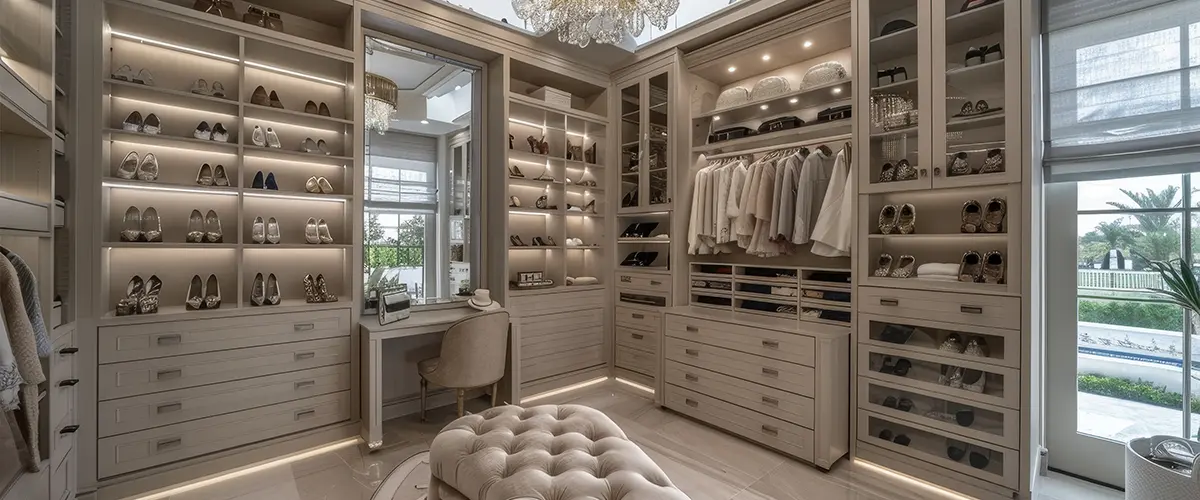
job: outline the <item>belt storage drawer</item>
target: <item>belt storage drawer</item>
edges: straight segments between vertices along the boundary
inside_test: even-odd
[[[665,378],[667,383],[684,388],[744,407],[789,422],[812,429],[814,416],[813,399],[773,388],[764,386],[726,375],[668,360],[665,365]]]
[[[662,327],[661,320],[661,313],[657,312],[618,305],[615,308],[616,324],[624,327],[648,331],[660,331]]]
[[[635,273],[637,272],[616,271],[616,283],[619,288],[629,288],[647,291],[651,291],[669,294],[671,291],[671,281],[669,276]]]
[[[733,324],[667,315],[667,336],[683,339],[808,366],[815,366],[815,338],[763,328],[751,328]]]
[[[739,435],[777,449],[809,462],[814,460],[814,438],[812,430],[802,427],[765,415],[683,388],[667,384],[665,402],[668,407],[685,415],[705,421]]]
[[[676,338],[668,337],[666,343],[666,359],[693,366],[700,367],[723,374],[797,394],[812,397],[814,393],[815,370],[810,367],[729,350]]]
[[[943,433],[939,430],[903,421],[860,409],[857,416],[860,441],[895,453],[931,464],[954,472],[986,481],[1015,490],[1019,487],[1019,471],[1020,467],[1019,452],[969,438]],[[956,461],[949,456],[949,446],[966,447],[966,454]],[[894,442],[900,435],[908,438],[907,445]],[[891,439],[884,439],[879,436],[886,430],[891,433]]]
[[[351,383],[350,364],[336,365],[243,380],[101,402],[98,406],[99,437],[105,437],[229,413],[326,394],[349,390]]]
[[[1021,329],[1021,299],[1017,297],[978,295],[863,286],[858,289],[859,312],[875,314],[1007,329]]]
[[[100,439],[97,448],[98,471],[100,477],[105,478],[281,436],[346,420],[350,417],[350,393],[345,391],[336,393],[152,429]]]
[[[108,327],[99,328],[99,362],[103,364],[285,343],[346,336],[350,335],[350,311],[345,309],[287,314],[267,314],[256,316]]]
[[[545,356],[533,357],[522,356],[521,365],[521,380],[523,384],[540,379],[604,364],[604,346],[599,343],[596,345]]]
[[[99,367],[98,393],[100,401],[262,376],[350,362],[350,337],[342,337],[259,347],[105,365]]]
[[[658,373],[658,360],[657,356],[625,346],[618,345],[616,348],[616,366],[644,374],[652,377],[656,377]]]
[[[659,334],[656,332],[637,330],[621,326],[615,327],[616,343],[619,346],[625,346],[655,355],[659,352]]]

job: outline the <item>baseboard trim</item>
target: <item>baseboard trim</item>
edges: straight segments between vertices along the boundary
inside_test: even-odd
[[[1100,486],[1120,491],[1125,493],[1125,488],[1113,485],[1100,481],[1052,467],[1049,467],[1048,470],[1068,477]]]

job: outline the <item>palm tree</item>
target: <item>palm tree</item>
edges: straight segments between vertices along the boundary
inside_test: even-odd
[[[1121,218],[1116,220],[1100,222],[1093,231],[1086,233],[1080,240],[1081,253],[1087,251],[1086,257],[1089,262],[1098,257],[1102,259],[1102,269],[1110,269],[1110,264],[1107,257],[1111,250],[1127,250],[1139,240],[1143,235],[1133,227],[1123,224]]]
[[[1136,206],[1132,206],[1118,202],[1107,202],[1108,205],[1124,210],[1180,208],[1182,200],[1177,198],[1180,190],[1179,186],[1169,186],[1160,191],[1155,191],[1148,187],[1144,193],[1138,193],[1125,189],[1120,189],[1121,192],[1131,199]],[[1171,221],[1173,214],[1130,214],[1138,221],[1140,230],[1147,233],[1169,230],[1176,230]]]

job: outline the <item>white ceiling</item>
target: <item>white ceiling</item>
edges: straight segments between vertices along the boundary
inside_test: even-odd
[[[444,63],[423,57],[417,54],[407,54],[391,51],[385,48],[377,48],[367,54],[366,62],[367,71],[386,77],[396,83],[399,90],[413,92],[423,95],[427,98],[439,97],[471,83],[473,77],[472,73],[456,65]],[[459,130],[469,123],[469,113],[454,123],[430,119],[423,123],[419,120],[397,119],[392,121],[391,129],[429,135],[441,136]]]

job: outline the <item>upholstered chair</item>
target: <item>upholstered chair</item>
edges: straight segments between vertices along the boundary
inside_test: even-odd
[[[464,395],[466,390],[492,385],[492,407],[497,403],[498,383],[503,377],[508,356],[508,347],[510,314],[505,309],[475,314],[450,326],[444,335],[439,356],[418,362],[421,392],[421,420],[425,421],[427,387],[431,383],[437,386],[456,389],[457,414],[460,418],[464,412]]]

